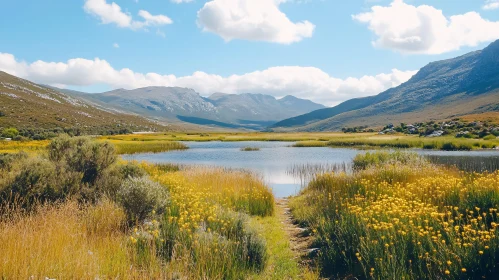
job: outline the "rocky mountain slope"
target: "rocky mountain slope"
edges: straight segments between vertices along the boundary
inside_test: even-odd
[[[120,131],[142,131],[167,130],[167,126],[136,115],[128,114],[115,110],[104,108],[47,87],[42,86],[0,71],[0,128],[14,127],[20,129],[72,129],[87,133],[99,134],[106,133],[116,133]]]
[[[310,112],[325,107],[307,100],[301,99],[291,96],[287,96],[281,99],[277,99],[269,95],[247,93],[243,94],[232,94],[216,93],[206,98],[191,89],[175,87],[148,87],[131,90],[120,89],[96,94],[88,94],[78,93],[79,97],[106,106],[136,113],[145,116],[169,119],[177,119],[187,122],[206,125],[215,125],[221,127],[261,129],[280,120]]]
[[[312,131],[339,130],[343,127],[351,127],[360,125],[381,126],[391,122],[409,122],[444,119],[463,115],[495,111],[499,111],[499,39],[483,50],[473,52],[451,59],[431,63],[424,67],[406,83],[374,96],[349,100],[334,107],[315,111],[279,122],[271,127],[275,130],[289,130]]]

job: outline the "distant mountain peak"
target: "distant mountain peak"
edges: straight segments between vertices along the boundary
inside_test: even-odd
[[[231,94],[224,93],[220,92],[216,92],[212,94],[208,97],[208,99],[215,100],[231,95]]]

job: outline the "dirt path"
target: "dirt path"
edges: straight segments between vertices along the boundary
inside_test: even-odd
[[[289,238],[291,248],[295,255],[295,258],[299,259],[298,261],[303,271],[310,271],[310,262],[309,257],[315,250],[310,248],[312,240],[308,233],[308,229],[301,228],[293,222],[294,220],[290,211],[288,203],[288,199],[283,198],[276,201],[277,209],[276,207],[277,214],[282,224],[285,231]]]

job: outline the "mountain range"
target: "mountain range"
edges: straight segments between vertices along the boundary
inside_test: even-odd
[[[454,58],[430,63],[424,67],[408,81],[397,87],[389,89],[375,96],[352,99],[344,102],[334,107],[322,109],[281,121],[271,126],[271,130],[278,131],[332,131],[339,130],[344,127],[365,126],[382,126],[389,123],[440,120],[457,117],[463,115],[495,111],[499,111],[499,40],[492,43],[483,50],[473,52]]]
[[[279,99],[269,95],[248,93],[242,94],[235,94],[215,93],[208,97],[203,97],[192,89],[176,87],[147,87],[130,90],[120,89],[102,93],[90,94],[57,89],[78,98],[107,107],[134,113],[163,120],[172,120],[177,119],[185,122],[197,124],[231,128],[262,129],[281,120],[310,112],[326,107],[308,100],[300,99],[289,95]]]
[[[0,127],[36,128],[75,127],[88,130],[95,128],[114,131],[124,129],[135,131],[142,130],[194,130],[220,128],[281,131],[336,131],[346,127],[364,126],[377,127],[391,123],[442,120],[472,114],[499,111],[499,40],[482,50],[473,52],[455,58],[429,63],[405,83],[374,96],[351,99],[331,108],[289,95],[279,99],[269,95],[251,93],[239,94],[215,93],[205,98],[192,89],[176,87],[149,87],[130,90],[122,89],[92,94],[40,85],[0,71]]]

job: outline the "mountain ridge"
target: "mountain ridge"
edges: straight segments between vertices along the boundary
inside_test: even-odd
[[[229,94],[218,92],[207,97],[203,97],[193,89],[178,87],[157,87],[153,86],[129,90],[119,89],[101,93],[91,94],[79,93],[80,97],[104,106],[108,106],[118,110],[130,111],[142,115],[155,118],[176,119],[197,124],[206,123],[219,124],[231,128],[238,127],[246,129],[260,130],[270,124],[286,118],[323,108],[324,106],[305,99],[289,96],[278,99],[270,95],[255,93]]]
[[[174,128],[168,124],[157,122],[140,116],[94,105],[72,95],[55,90],[9,74],[0,70],[0,109],[2,113],[0,119],[0,128],[14,127],[20,129],[44,130],[42,129],[76,130],[91,133],[108,133],[138,131],[170,130]]]
[[[271,126],[272,130],[321,131],[326,130],[339,130],[343,127],[359,125],[383,125],[390,122],[405,121],[412,122],[430,118],[447,118],[452,116],[483,112],[489,110],[493,110],[499,102],[499,77],[499,40],[492,43],[483,50],[471,52],[455,58],[432,62],[422,68],[406,82],[394,88],[389,89],[377,95],[348,100],[334,107],[320,110],[281,121]],[[439,106],[446,109],[439,111]]]

